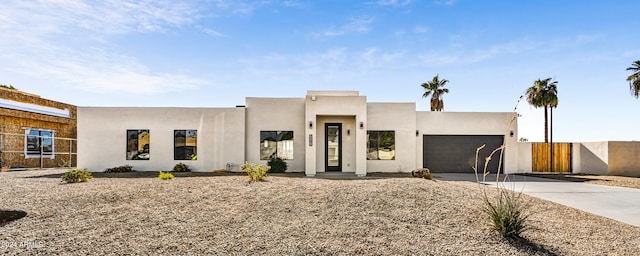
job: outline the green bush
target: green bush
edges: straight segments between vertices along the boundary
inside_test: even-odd
[[[73,169],[63,173],[65,174],[61,177],[64,182],[70,183],[85,182],[91,179],[92,177],[91,173],[86,169]]]
[[[120,173],[129,172],[133,172],[135,171],[131,165],[125,165],[123,166],[119,166],[105,169],[104,173]]]
[[[516,238],[520,237],[521,233],[529,229],[528,219],[529,215],[527,213],[529,206],[520,199],[521,193],[510,191],[503,188],[498,190],[498,195],[495,201],[493,203],[486,194],[483,199],[485,203],[481,209],[490,219],[490,225],[504,237],[507,238]]]
[[[270,172],[275,173],[285,173],[288,168],[288,164],[281,158],[277,157],[273,157],[268,161],[268,165],[270,168]]]
[[[178,163],[173,167],[172,172],[191,172],[191,171],[190,167],[183,163]]]
[[[266,177],[271,167],[269,166],[265,166],[261,164],[257,164],[249,163],[245,162],[245,163],[241,165],[241,169],[248,174],[249,182],[259,181],[263,181],[264,177]]]
[[[170,180],[174,179],[174,175],[172,173],[168,172],[164,172],[160,171],[159,175],[159,179],[164,180]]]

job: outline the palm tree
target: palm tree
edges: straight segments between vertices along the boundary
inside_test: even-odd
[[[543,80],[539,79],[535,81],[533,86],[527,89],[526,92],[527,100],[529,104],[536,108],[543,107],[545,119],[544,123],[545,131],[545,143],[549,142],[548,141],[548,118],[547,109],[551,107],[557,107],[558,103],[557,92],[557,81],[552,81],[552,78],[548,78]]]
[[[425,98],[431,96],[430,105],[431,111],[442,111],[444,107],[443,101],[441,98],[444,93],[448,93],[450,91],[446,88],[444,88],[445,84],[449,82],[449,81],[445,79],[439,80],[439,74],[433,77],[432,81],[425,83],[421,84],[425,91],[422,97]]]
[[[627,81],[629,81],[630,88],[631,92],[636,99],[640,96],[640,60],[638,60],[631,64],[633,65],[625,70],[631,70],[635,72],[629,76],[628,75]]]

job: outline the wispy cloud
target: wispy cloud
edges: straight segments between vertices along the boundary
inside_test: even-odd
[[[517,54],[524,51],[528,51],[534,49],[541,44],[528,40],[518,40],[502,44],[494,45],[486,48],[466,50],[456,50],[448,49],[441,51],[432,51],[422,55],[420,55],[420,59],[428,66],[444,66],[448,65],[471,64],[489,60],[501,55]]]
[[[32,77],[38,77],[51,81],[56,85],[101,92],[124,91],[134,93],[161,93],[170,91],[196,88],[205,82],[184,74],[153,71],[132,57],[110,51],[111,45],[109,41],[112,37],[118,37],[134,33],[150,33],[161,32],[191,24],[197,19],[200,10],[195,4],[166,0],[150,1],[109,0],[101,1],[68,1],[43,0],[39,1],[13,1],[5,2],[0,7],[3,38],[0,42],[0,63],[11,63],[2,67],[5,71]],[[214,30],[202,31],[206,33],[217,34]]]
[[[387,68],[390,66],[394,66],[405,59],[407,53],[401,50],[395,51],[387,51],[374,47],[355,50],[350,50],[346,48],[333,48],[318,52],[312,52],[296,55],[270,54],[260,58],[242,60],[242,66],[246,67],[246,72],[255,76],[263,76],[271,78],[278,77],[294,77],[298,76],[311,77],[328,77],[338,74],[346,74],[356,76],[382,68]]]
[[[260,0],[214,0],[209,2],[211,2],[217,10],[223,11],[223,13],[229,14],[244,15],[248,15],[253,13],[262,7],[269,6],[281,6],[293,8],[303,6],[299,1],[289,0],[280,1]]]
[[[381,1],[377,1],[376,4],[383,6],[400,7],[408,5],[413,1],[411,0],[379,0]]]
[[[304,5],[298,1],[297,1],[286,0],[281,2],[282,5],[288,7],[300,7]]]
[[[19,28],[44,26],[39,28],[40,32],[55,33],[53,32],[64,33],[74,29],[80,29],[91,32],[103,34],[126,33],[134,31],[142,32],[161,31],[167,26],[178,26],[190,23],[197,17],[198,9],[193,5],[175,1],[120,1],[116,0],[96,1],[65,1],[44,0],[40,1],[11,1],[0,7],[4,14],[12,21],[19,21]]]
[[[313,33],[314,36],[319,37],[333,37],[345,35],[352,33],[364,33],[369,32],[372,28],[372,24],[376,19],[372,17],[358,17],[356,18],[351,18],[347,23],[343,25],[338,28],[330,29],[323,32]]]
[[[427,33],[429,31],[428,27],[424,26],[421,26],[419,25],[415,27],[413,31],[415,32],[413,33],[420,34]]]
[[[45,80],[50,80],[54,85],[93,92],[126,92],[131,93],[154,94],[189,89],[194,89],[204,84],[205,81],[182,74],[155,72],[132,58],[108,53],[99,49],[90,49],[83,53],[60,49],[43,58],[32,59],[27,56],[21,55],[14,56],[23,59],[21,63],[12,67],[10,71]]]
[[[438,5],[442,5],[449,6],[453,5],[458,1],[456,0],[437,0],[433,2],[434,4]]]
[[[361,60],[356,59],[356,62],[361,64],[356,64],[353,66],[360,66],[363,70],[367,71],[378,68],[391,66],[405,57],[405,52],[403,51],[384,52],[377,48],[366,48],[360,55],[359,58]]]
[[[212,29],[200,26],[197,26],[197,28],[201,30],[203,32],[211,36],[216,37],[228,37],[227,35]]]

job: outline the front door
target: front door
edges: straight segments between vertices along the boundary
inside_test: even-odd
[[[325,123],[325,171],[342,171],[342,142],[341,138],[342,124],[340,123]]]

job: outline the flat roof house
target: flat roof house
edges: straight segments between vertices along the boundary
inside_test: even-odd
[[[476,148],[486,143],[478,158],[479,166],[483,165],[485,156],[504,143],[508,146],[504,152],[504,171],[513,173],[518,169],[517,130],[517,114],[513,112],[496,113],[470,112],[432,112],[416,111],[416,103],[371,103],[356,91],[308,91],[304,98],[246,98],[246,105],[233,108],[212,108],[78,107],[78,166],[93,171],[102,171],[107,168],[127,164],[140,171],[170,170],[176,163],[183,162],[196,171],[205,172],[220,169],[239,171],[239,165],[245,162],[266,163],[270,157],[280,157],[289,163],[289,172],[304,172],[308,177],[325,172],[343,172],[363,176],[370,172],[408,172],[418,167],[426,167],[435,172],[471,172],[476,159]],[[497,156],[489,165],[497,170]]]
[[[13,169],[32,168],[47,168],[65,166],[75,166],[76,158],[76,106],[43,98],[39,96],[17,90],[0,87],[0,166]]]

